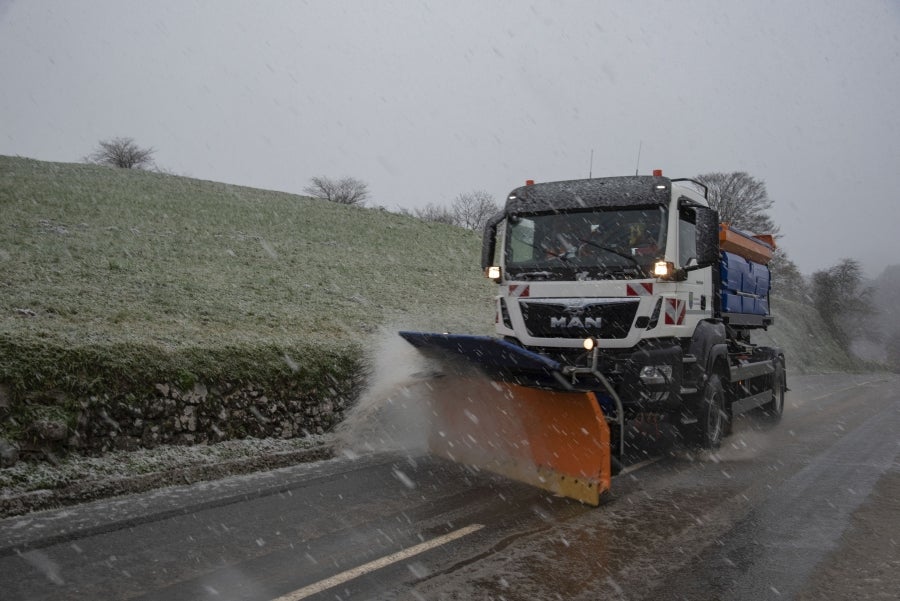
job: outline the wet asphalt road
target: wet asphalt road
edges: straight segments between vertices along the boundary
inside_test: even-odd
[[[0,599],[718,599],[895,599],[900,588],[900,393],[895,375],[791,377],[785,418],[770,429],[751,418],[741,418],[717,455],[699,455],[665,445],[645,445],[648,456],[663,456],[613,480],[613,494],[600,508],[591,508],[531,488],[431,458],[394,453],[345,458],[186,487],[179,487],[0,521]]]

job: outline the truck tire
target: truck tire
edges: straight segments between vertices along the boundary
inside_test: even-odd
[[[760,407],[760,411],[764,421],[770,424],[775,424],[779,422],[783,414],[786,386],[786,376],[783,358],[775,358],[775,370],[772,376],[772,399],[768,402]]]
[[[729,417],[725,405],[725,390],[719,375],[714,373],[706,381],[699,399],[696,429],[696,442],[700,448],[713,450],[719,448],[723,437],[727,434]]]

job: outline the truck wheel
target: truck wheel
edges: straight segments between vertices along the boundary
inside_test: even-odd
[[[786,375],[783,360],[779,358],[775,360],[775,370],[772,376],[772,399],[768,402],[760,407],[762,415],[766,422],[774,424],[779,422],[783,414],[786,386]]]
[[[728,416],[725,406],[725,392],[719,374],[712,374],[707,381],[703,389],[698,408],[697,441],[700,447],[706,449],[718,449],[728,427]]]

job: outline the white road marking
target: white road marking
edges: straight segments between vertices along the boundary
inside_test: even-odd
[[[632,473],[659,461],[664,457],[660,456],[654,458],[648,459],[638,463],[630,465],[622,469],[617,475],[620,476]]]
[[[441,536],[351,569],[274,599],[273,601],[299,601],[306,598],[392,564],[425,552],[463,537],[482,529],[484,526],[480,524],[474,524]]]
[[[808,400],[812,401],[816,401],[824,399],[830,396],[865,386],[870,384],[877,383],[885,381],[881,379],[876,379],[874,380],[870,380],[863,382],[856,383],[850,386],[840,389],[831,391],[819,396]]]

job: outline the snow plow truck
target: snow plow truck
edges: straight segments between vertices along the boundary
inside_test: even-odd
[[[750,234],[719,222],[718,213],[709,206],[707,186],[691,179],[669,179],[656,170],[652,176],[615,177],[527,184],[510,192],[503,210],[485,226],[481,262],[486,276],[496,282],[496,336],[403,331],[399,335],[440,365],[429,382],[432,422],[429,443],[431,452],[597,506],[607,491],[625,453],[626,426],[647,418],[666,423],[693,447],[717,449],[736,415],[755,409],[777,422],[783,411],[786,386],[785,357],[780,349],[752,344],[750,333],[771,326],[769,265],[775,246],[772,236]]]

